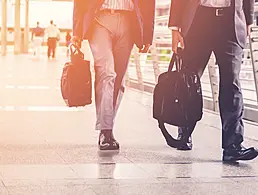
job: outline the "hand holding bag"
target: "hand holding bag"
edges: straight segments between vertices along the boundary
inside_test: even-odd
[[[201,84],[199,76],[195,73],[191,71],[183,65],[183,61],[181,57],[177,54],[173,54],[173,55],[168,68],[168,71],[163,73],[159,76],[157,85],[155,86],[153,98],[153,117],[158,120],[159,126],[166,140],[168,145],[175,148],[180,146],[180,144],[184,144],[172,137],[168,132],[165,127],[165,123],[176,126],[181,127],[187,127],[191,126],[202,118],[202,114],[203,104]],[[176,65],[176,70],[172,71],[174,65]]]
[[[90,62],[85,60],[84,59],[84,54],[80,51],[79,47],[71,43],[70,47],[71,61],[66,63],[63,69],[62,75],[61,78],[61,90],[62,96],[67,106],[72,107],[86,106],[92,103],[92,80],[90,68]]]

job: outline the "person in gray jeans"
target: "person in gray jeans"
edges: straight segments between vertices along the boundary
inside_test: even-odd
[[[73,21],[73,33],[72,42],[80,45],[81,40],[88,40],[93,56],[95,64],[95,99],[97,120],[96,125],[96,130],[100,130],[99,141],[99,150],[115,150],[119,149],[119,144],[114,137],[113,130],[115,117],[125,89],[123,82],[128,65],[130,55],[134,44],[138,47],[140,53],[147,53],[152,43],[153,37],[155,9],[155,0],[148,0],[147,5],[145,0],[74,0]]]

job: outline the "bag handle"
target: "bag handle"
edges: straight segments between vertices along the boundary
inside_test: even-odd
[[[175,65],[176,65],[176,69],[178,72],[178,64],[177,60],[178,62],[177,55],[175,52],[174,54],[173,54],[168,67],[168,71],[166,72],[171,72],[174,66]]]
[[[69,47],[71,56],[72,59],[77,51],[78,53],[78,54],[82,56],[82,58],[84,58],[84,54],[83,53],[78,46],[72,43],[71,43]]]
[[[182,52],[182,48],[178,48],[178,53],[173,53],[171,60],[168,67],[168,72],[171,72],[174,66],[175,64],[176,66],[176,71],[179,72],[182,68],[182,58],[180,54]]]

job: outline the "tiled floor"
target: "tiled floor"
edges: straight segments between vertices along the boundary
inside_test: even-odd
[[[59,87],[62,68],[65,59],[58,57],[56,61],[48,61],[43,57],[39,60],[34,59],[30,56],[14,56],[10,55],[6,57],[0,57],[0,182],[0,195],[39,195],[43,194],[60,195],[139,195],[143,194],[154,195],[202,195],[219,194],[228,195],[235,194],[258,194],[258,160],[231,165],[221,163],[221,138],[219,116],[208,111],[194,132],[194,151],[182,152],[167,147],[154,119],[152,119],[152,95],[133,90],[128,88],[116,121],[115,134],[121,145],[120,153],[110,152],[99,152],[96,144],[98,135],[94,128],[95,115],[94,104],[83,108],[67,108],[62,99]],[[246,123],[246,146],[254,145],[258,148],[258,127],[253,124]],[[177,130],[171,126],[170,130],[174,135]]]

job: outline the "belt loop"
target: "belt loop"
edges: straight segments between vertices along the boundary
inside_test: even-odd
[[[223,13],[223,8],[217,8],[215,11],[215,15],[218,16],[223,16],[225,14],[221,13],[220,14],[221,10]]]

